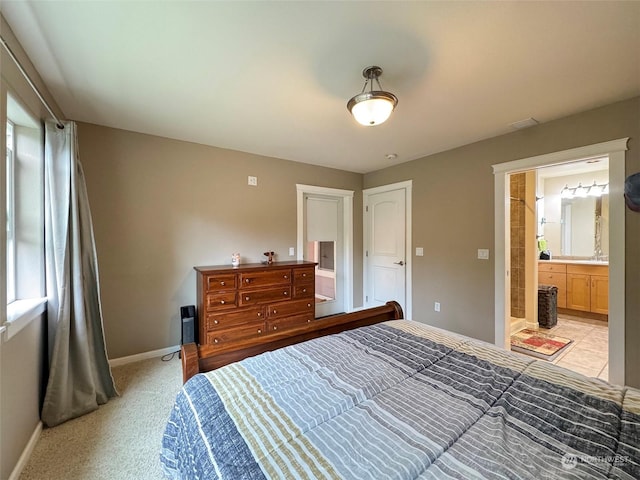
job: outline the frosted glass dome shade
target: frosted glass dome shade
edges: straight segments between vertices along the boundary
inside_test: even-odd
[[[374,126],[385,122],[389,117],[397,104],[397,99],[394,95],[387,92],[379,91],[372,91],[363,93],[355,96],[348,102],[348,107],[357,122],[365,126]]]

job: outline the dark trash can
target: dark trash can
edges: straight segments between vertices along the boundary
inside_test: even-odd
[[[558,288],[554,285],[538,285],[538,323],[540,327],[551,328],[557,324],[557,296]]]

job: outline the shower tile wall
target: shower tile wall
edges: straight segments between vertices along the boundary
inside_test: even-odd
[[[511,265],[511,316],[515,318],[525,318],[525,202],[516,199],[525,199],[525,173],[520,174],[512,174],[510,177],[510,211]]]

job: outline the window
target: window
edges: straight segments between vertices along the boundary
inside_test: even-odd
[[[6,185],[2,185],[2,196],[6,186],[6,246],[6,252],[1,252],[6,258],[6,270],[2,272],[6,276],[7,311],[7,321],[3,326],[7,330],[2,341],[8,341],[35,318],[40,318],[46,304],[44,266],[44,144],[42,123],[9,93],[7,98],[6,147]]]
[[[12,122],[7,122],[6,129],[6,183],[7,181],[6,190],[7,194],[6,203],[6,256],[7,254],[6,263],[7,268],[6,272],[7,280],[7,303],[12,303],[16,298],[16,276],[15,267],[16,265],[15,230],[15,155],[14,126]]]

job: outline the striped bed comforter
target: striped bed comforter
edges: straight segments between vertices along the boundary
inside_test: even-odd
[[[410,321],[398,320],[324,337],[263,354],[190,379],[179,394],[164,433],[161,460],[166,476],[172,479],[387,479],[505,478],[640,479],[640,391],[588,378],[541,361],[512,354],[493,346]]]

